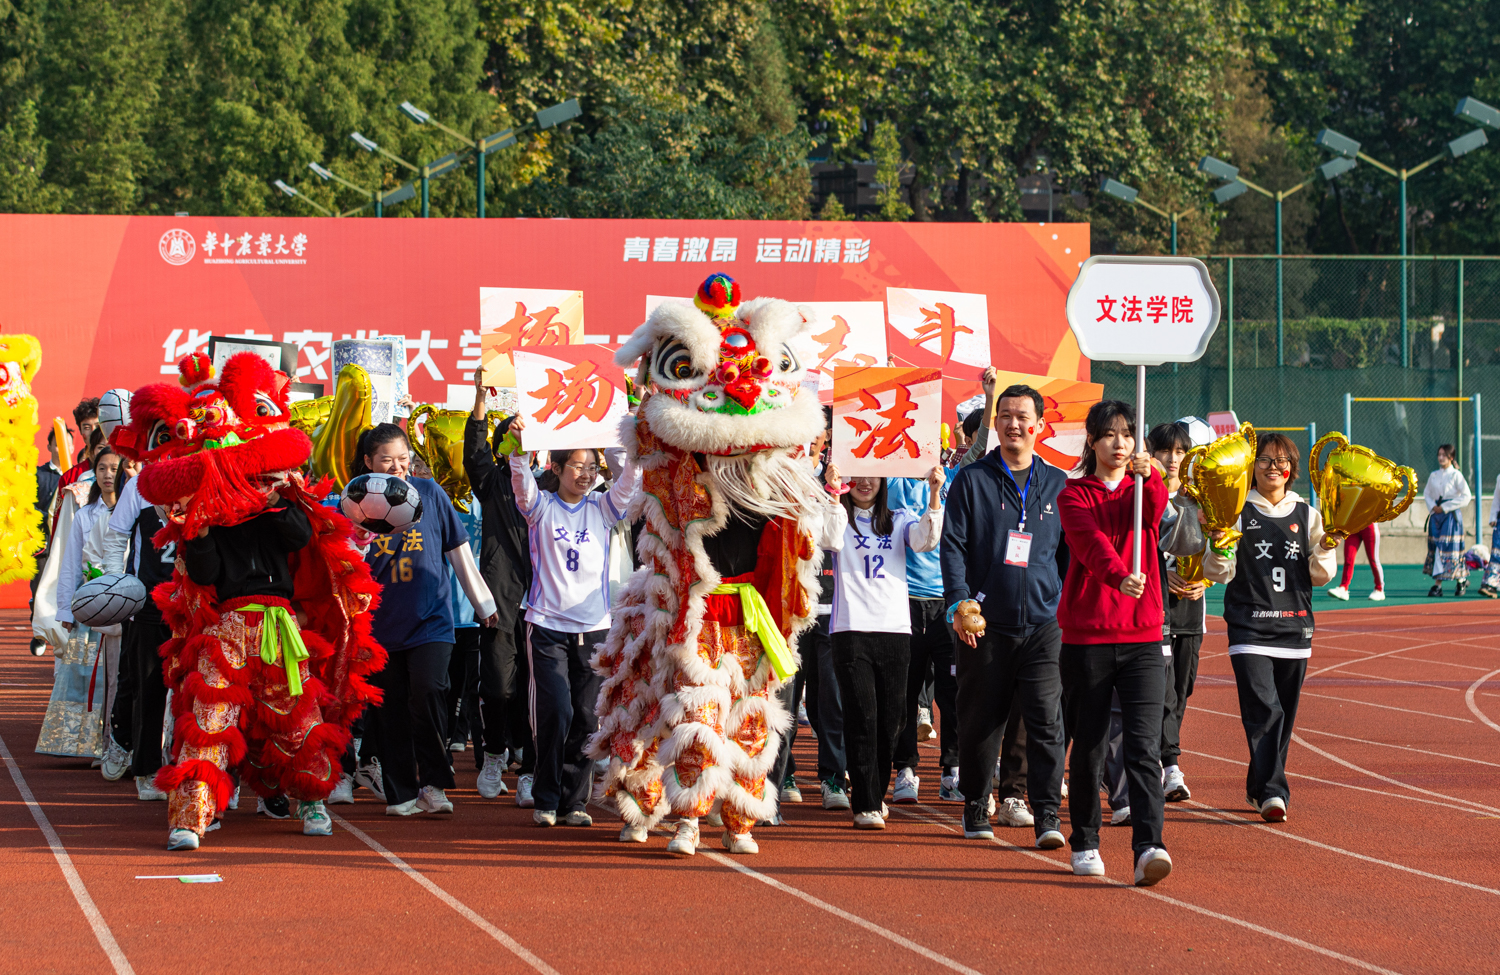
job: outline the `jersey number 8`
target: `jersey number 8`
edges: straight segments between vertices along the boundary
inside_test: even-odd
[[[565,558],[566,562],[566,566],[569,571],[578,571],[580,555],[577,549],[571,548],[567,550]]]

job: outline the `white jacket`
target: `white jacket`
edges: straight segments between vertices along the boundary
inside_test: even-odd
[[[1472,502],[1473,496],[1461,471],[1456,465],[1445,468],[1439,468],[1430,474],[1423,489],[1423,497],[1430,513],[1449,512],[1459,511]]]
[[[1332,579],[1336,569],[1336,549],[1325,549],[1320,543],[1325,533],[1318,507],[1309,504],[1308,538],[1309,568],[1311,585],[1315,588],[1325,585]],[[1205,578],[1225,585],[1235,577],[1236,561],[1233,553],[1227,558],[1219,556],[1210,544],[1204,555],[1203,567]],[[1268,516],[1278,518],[1289,515],[1295,504],[1304,500],[1295,491],[1287,490],[1279,504],[1273,505],[1255,490],[1251,488],[1246,501]],[[1235,529],[1241,529],[1240,520],[1236,520]]]

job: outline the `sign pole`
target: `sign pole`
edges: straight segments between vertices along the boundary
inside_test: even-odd
[[[1140,574],[1142,570],[1142,534],[1144,477],[1138,472],[1135,477],[1133,551],[1132,574]],[[1144,451],[1146,370],[1146,365],[1137,365],[1136,423],[1136,453]]]

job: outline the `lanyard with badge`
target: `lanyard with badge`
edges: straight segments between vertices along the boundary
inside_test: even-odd
[[[1027,568],[1032,540],[1032,535],[1025,531],[1027,512],[1027,499],[1034,475],[1037,460],[1033,459],[1024,488],[1018,485],[1021,501],[1017,528],[1008,532],[1003,563],[1007,565]],[[1006,465],[1005,470],[1015,484],[1016,480],[1014,473]]]

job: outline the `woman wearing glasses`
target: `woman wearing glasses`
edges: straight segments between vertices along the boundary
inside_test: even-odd
[[[584,746],[597,727],[595,708],[601,678],[591,668],[590,659],[610,630],[609,551],[612,532],[640,487],[639,475],[628,462],[607,492],[592,491],[601,470],[602,453],[595,449],[551,451],[549,467],[535,480],[525,460],[516,453],[509,458],[516,506],[527,520],[534,578],[526,596],[526,644],[530,675],[530,716],[536,750],[533,822],[546,828],[557,824],[560,815],[567,826],[589,826],[593,821],[585,809],[590,797],[592,763],[584,754]],[[518,415],[509,429],[520,437],[526,422]]]
[[[1299,456],[1295,443],[1281,433],[1269,433],[1259,439],[1253,486],[1236,527],[1243,535],[1237,542],[1223,547],[1224,531],[1213,531],[1203,568],[1207,579],[1226,584],[1224,616],[1228,629],[1230,661],[1235,675],[1242,720],[1250,753],[1246,784],[1246,797],[1266,822],[1285,822],[1289,797],[1285,765],[1313,637],[1312,590],[1329,582],[1335,570],[1335,552],[1321,546],[1324,530],[1319,511],[1287,487],[1298,476]]]

